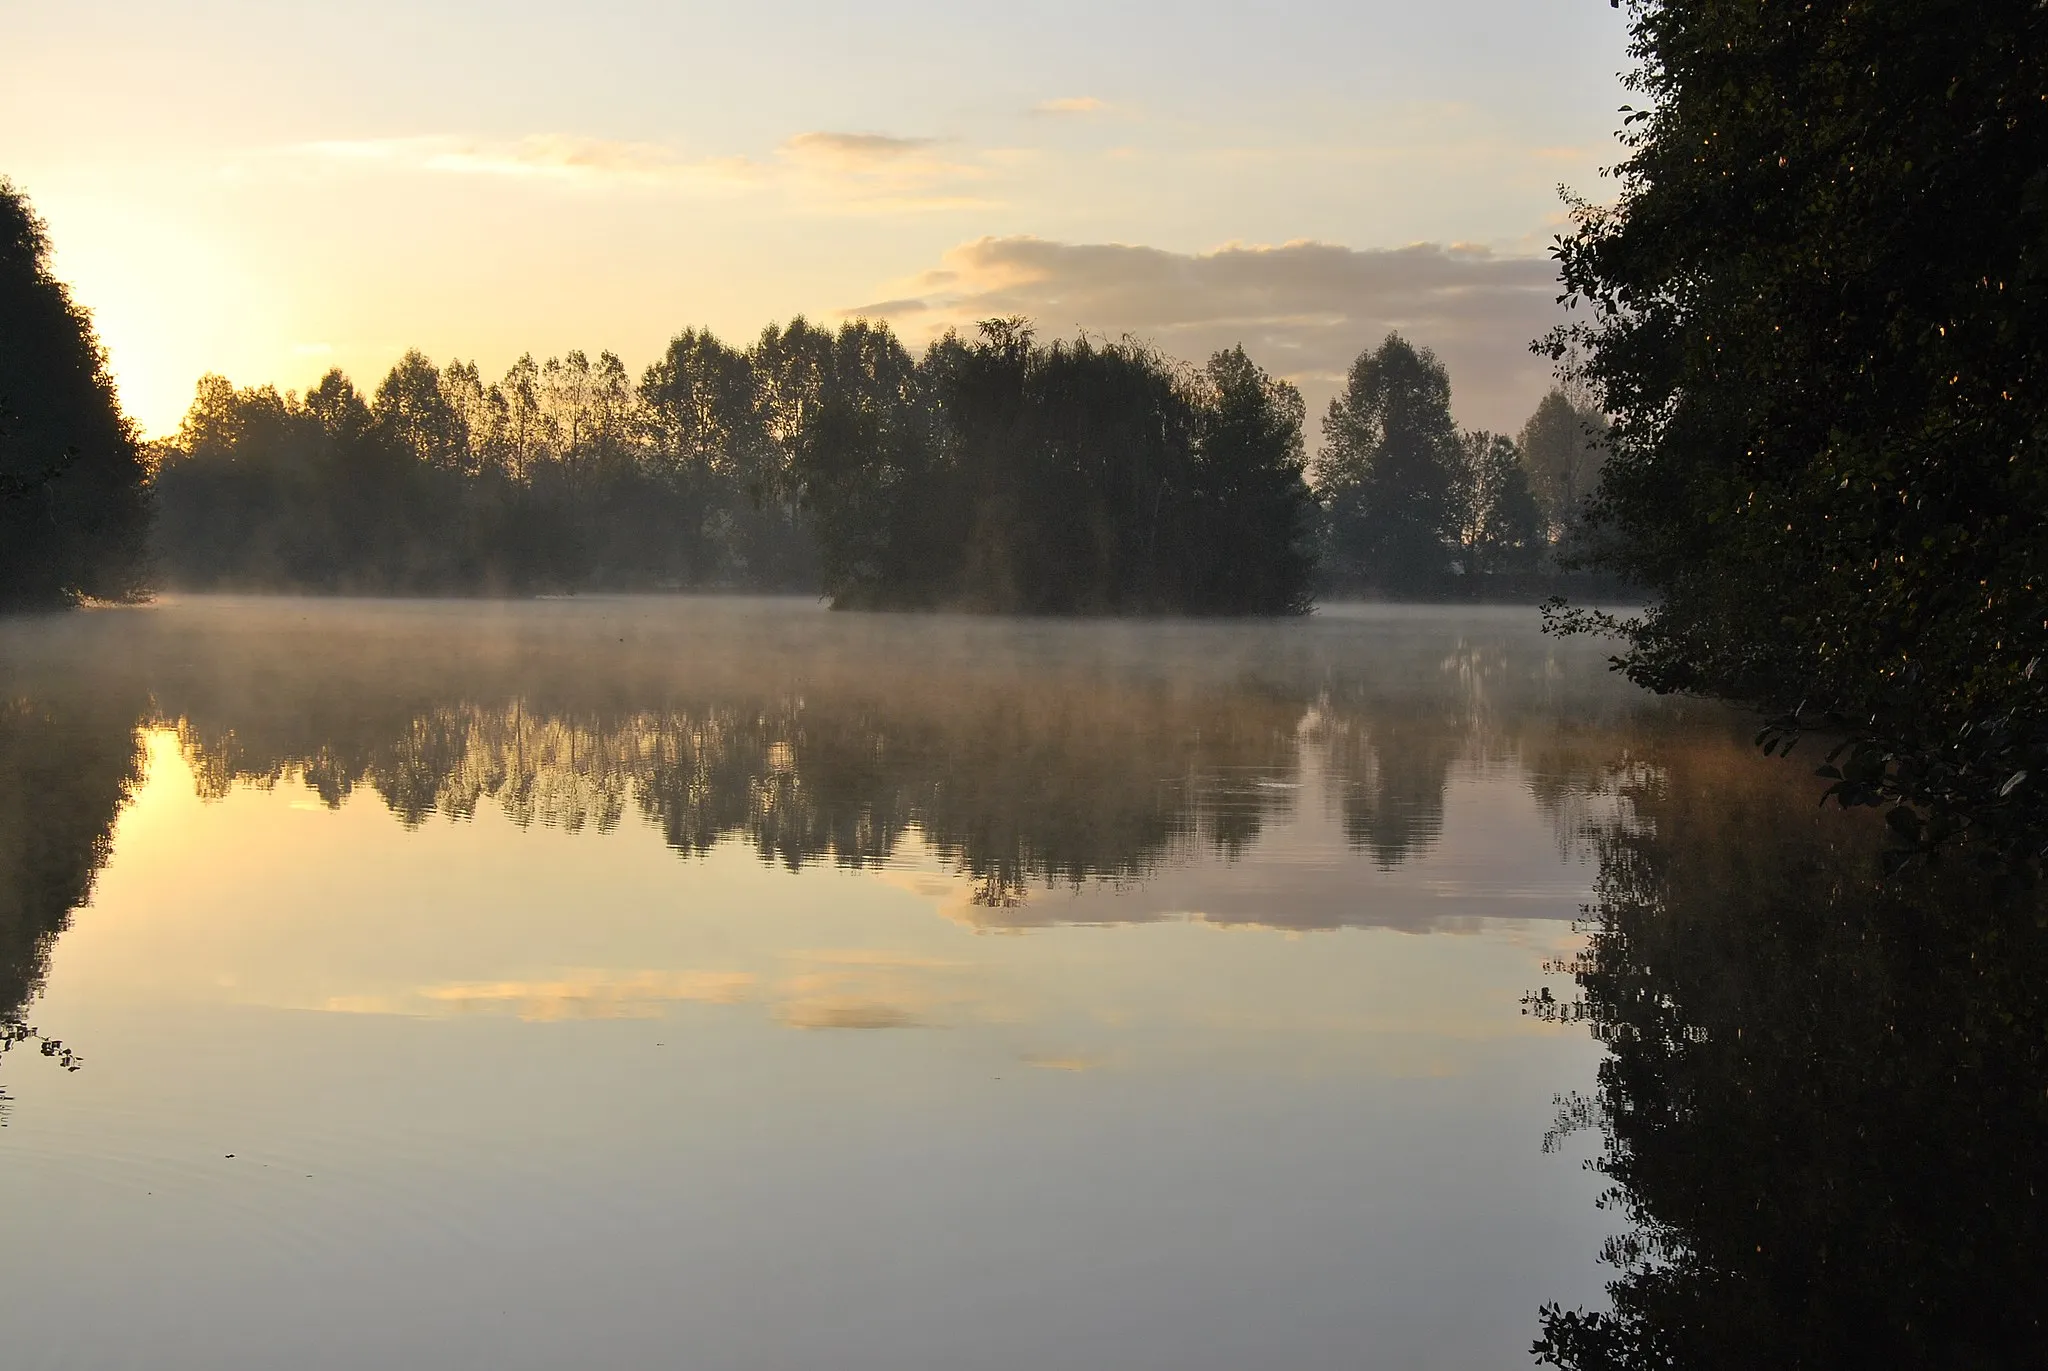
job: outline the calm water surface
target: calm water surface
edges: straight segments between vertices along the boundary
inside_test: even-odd
[[[0,1069],[0,1315],[10,1367],[96,1367],[1306,1368],[1527,1366],[1541,1303],[1605,1307],[1600,1250],[1624,1216],[1598,1207],[1597,1130],[1571,1129],[1610,1047],[1571,1014],[1521,1003],[1588,947],[1581,912],[1675,833],[1726,866],[1756,839],[1673,811],[1690,787],[1747,787],[1764,832],[1812,846],[1811,792],[1771,781],[1726,713],[1647,698],[1608,673],[1601,644],[1543,639],[1529,610],[1331,609],[1304,623],[1111,625],[837,616],[791,601],[635,599],[510,604],[196,600],[0,625],[0,996],[83,1058],[77,1072],[20,1049]]]

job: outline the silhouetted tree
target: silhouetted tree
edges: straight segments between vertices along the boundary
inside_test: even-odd
[[[1535,567],[1547,545],[1544,515],[1531,488],[1521,451],[1512,438],[1475,430],[1461,437],[1461,462],[1453,488],[1454,504],[1460,515],[1459,537],[1461,561],[1467,575],[1504,571],[1526,571]]]
[[[1394,590],[1411,590],[1435,585],[1448,575],[1460,517],[1454,493],[1461,452],[1458,430],[1451,416],[1449,374],[1431,350],[1415,348],[1397,334],[1390,334],[1378,349],[1362,353],[1350,370],[1345,389],[1331,403],[1324,421],[1325,445],[1314,470],[1315,493],[1328,513],[1333,571],[1339,580]]]
[[[1551,541],[1568,544],[1574,542],[1586,503],[1598,486],[1605,459],[1606,420],[1595,407],[1575,401],[1563,387],[1555,387],[1545,396],[1524,426],[1518,439],[1531,486],[1541,507]]]
[[[1190,599],[1212,613],[1298,614],[1308,610],[1316,562],[1313,497],[1305,481],[1304,404],[1293,385],[1277,381],[1251,362],[1240,346],[1213,355],[1200,378],[1196,462],[1191,485],[1196,512],[1191,537]]]
[[[646,370],[638,390],[647,412],[650,470],[673,502],[682,557],[680,580],[683,585],[701,585],[716,578],[715,567],[729,562],[736,549],[717,550],[709,545],[716,535],[712,520],[719,507],[721,492],[744,488],[753,475],[753,466],[767,439],[757,409],[756,376],[750,359],[706,331],[690,329],[675,336],[661,359]]]
[[[396,363],[378,388],[370,413],[389,439],[404,448],[422,465],[462,471],[469,465],[470,434],[466,423],[443,390],[443,372],[418,350],[410,350]],[[460,366],[449,369],[459,378],[463,375]]]
[[[1656,591],[1655,605],[1624,625],[1628,674],[1651,689],[1712,691],[1851,733],[1852,755],[1836,793],[1847,801],[1903,800],[1898,830],[1917,844],[1975,828],[2016,856],[2037,856],[2048,828],[2048,720],[2038,668],[2048,646],[2048,244],[2048,11],[2034,0],[1873,5],[1836,0],[1786,6],[1633,0],[1634,85],[1649,105],[1629,118],[1615,206],[1575,206],[1576,227],[1558,246],[1566,288],[1582,319],[1550,338],[1553,356],[1580,355],[1579,374],[1614,420],[1602,489],[1592,508],[1594,561]]]
[[[798,318],[784,331],[766,331],[753,352],[765,399],[769,432],[777,458],[773,470],[756,478],[795,511],[801,510],[815,539],[822,586],[840,604],[875,602],[898,597],[905,576],[927,576],[933,571],[910,556],[919,538],[932,463],[928,426],[922,422],[913,359],[885,326],[851,320],[833,334]]]
[[[180,434],[160,447],[161,555],[174,581],[189,586],[269,586],[368,591],[721,586],[825,590],[839,606],[955,607],[1050,613],[1302,613],[1308,606],[1315,510],[1303,479],[1300,396],[1233,349],[1194,372],[1134,342],[1039,344],[1023,321],[992,321],[971,342],[949,335],[915,360],[886,326],[856,320],[829,331],[801,318],[768,329],[743,353],[698,330],[681,333],[634,387],[612,353],[520,361],[494,386],[459,359],[441,368],[416,351],[399,360],[367,406],[338,372],[305,397],[205,378]]]
[[[128,599],[140,595],[147,585],[148,470],[133,427],[123,414],[88,312],[73,301],[66,286],[50,275],[47,228],[17,186],[0,178],[0,605],[55,606],[89,598]]]
[[[1219,354],[1201,374],[1178,368],[1140,344],[1079,341],[1041,345],[1022,319],[984,322],[971,342],[949,334],[914,365],[885,328],[849,323],[834,337],[814,329],[771,337],[760,367],[771,376],[772,423],[818,537],[827,590],[841,606],[942,606],[1041,613],[1292,613],[1308,607],[1310,501],[1301,476],[1300,397],[1235,352]]]

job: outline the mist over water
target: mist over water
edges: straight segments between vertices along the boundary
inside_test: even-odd
[[[1872,825],[1813,809],[1804,770],[1755,758],[1742,720],[1718,707],[1648,697],[1608,672],[1601,644],[1543,638],[1528,610],[1339,605],[1297,622],[1132,622],[830,614],[809,600],[674,597],[382,602],[203,598],[0,624],[0,995],[83,1060],[76,1073],[19,1048],[3,1062],[1,1305],[23,1365],[397,1366],[1294,1367],[1526,1366],[1542,1303],[1604,1308],[1602,1246],[1651,1232],[1669,1253],[1741,1248],[1745,1226],[1691,1227],[1660,1198],[1715,1185],[1715,1116],[1682,1114],[1654,1148],[1631,1136],[1651,1082],[1683,1082],[1728,1112],[1769,1036],[1732,1037],[1721,1006],[1759,995],[1813,1061],[1864,1061],[1811,1042],[1858,1020],[1827,996],[1891,993],[1796,930],[1859,895],[1876,850]],[[2011,1136],[2029,1069],[2009,1064],[1966,1106]],[[1751,1200],[1815,1182],[1812,1162],[1749,1148]],[[1767,1113],[1840,1097],[1840,1075],[1774,1079]],[[1800,965],[1823,968],[1805,1000],[1781,988]],[[1636,1201],[1595,1206],[1617,1174]],[[1676,1016],[1649,1035],[1639,1005]]]

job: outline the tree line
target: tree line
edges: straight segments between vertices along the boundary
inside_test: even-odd
[[[951,608],[1048,613],[1300,613],[1318,591],[1432,592],[1490,572],[1536,570],[1566,535],[1597,467],[1598,416],[1560,391],[1545,400],[1519,438],[1457,430],[1443,364],[1396,336],[1361,358],[1325,423],[1326,447],[1310,462],[1300,393],[1232,348],[1194,368],[1132,340],[1040,340],[1025,320],[989,320],[969,338],[949,333],[915,358],[885,326],[856,320],[831,331],[799,318],[740,348],[688,329],[635,382],[614,353],[519,361],[496,383],[459,359],[444,366],[408,352],[368,397],[336,370],[303,396],[206,377],[177,436],[156,447],[161,571],[176,586],[389,592],[619,588],[819,589],[842,608]]]
[[[729,588],[821,591],[838,606],[1050,613],[1301,613],[1319,592],[1431,593],[1538,566],[1569,539],[1598,467],[1601,419],[1562,390],[1547,397],[1519,438],[1458,430],[1443,364],[1396,335],[1360,357],[1323,423],[1324,447],[1309,460],[1301,395],[1234,347],[1191,366],[1132,339],[1040,340],[1024,319],[987,320],[966,338],[951,332],[914,356],[885,325],[858,320],[828,330],[799,317],[742,347],[687,329],[636,380],[613,352],[520,360],[494,382],[460,359],[441,366],[412,350],[367,395],[337,369],[302,394],[206,376],[175,436],[145,445],[122,412],[90,319],[49,272],[47,231],[16,187],[0,186],[0,525],[0,600],[21,605],[140,597],[154,581],[177,587],[400,593]]]

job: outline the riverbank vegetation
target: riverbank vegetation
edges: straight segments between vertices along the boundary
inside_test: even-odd
[[[2026,0],[1971,6],[1967,25],[1938,5],[1751,7],[1641,0],[1631,6],[1636,87],[1650,107],[1629,117],[1617,205],[1582,205],[1558,255],[1578,321],[1550,338],[1614,424],[1583,560],[1654,590],[1654,607],[1629,620],[1565,613],[1564,626],[1620,631],[1628,675],[1655,690],[1705,692],[1757,704],[1780,721],[1772,745],[1816,728],[1846,739],[1825,772],[1842,803],[1895,803],[1889,819],[1908,845],[1927,851],[1964,832],[2029,862],[2043,856],[2048,808],[2048,376],[2048,10]]]

